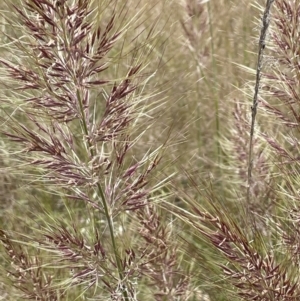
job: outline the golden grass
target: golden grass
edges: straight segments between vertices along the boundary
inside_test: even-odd
[[[81,81],[74,106],[65,105],[67,119],[57,111],[57,105],[37,97],[33,107],[24,99],[50,89],[40,81],[36,91],[24,90],[14,91],[22,75],[28,76],[30,69],[43,76],[43,67],[30,49],[9,40],[12,36],[28,42],[36,41],[18,18],[8,20],[8,4],[34,3],[38,0],[9,0],[0,3],[1,17],[1,111],[2,126],[0,192],[2,213],[0,217],[3,265],[11,272],[10,277],[1,276],[6,300],[34,299],[41,300],[137,300],[249,300],[298,300],[297,270],[288,267],[287,258],[298,265],[298,150],[298,53],[297,34],[291,32],[299,27],[293,11],[299,8],[299,1],[278,0],[271,16],[270,32],[267,36],[262,82],[259,88],[259,103],[252,148],[253,168],[249,182],[248,163],[251,122],[251,108],[257,64],[258,45],[264,1],[229,0],[164,0],[90,1],[89,6],[96,10],[85,19],[95,27],[100,26],[111,37],[121,29],[122,34],[103,46],[111,49],[104,54],[108,69],[98,70],[99,78],[88,86]],[[100,171],[96,182],[90,179],[90,166]],[[84,89],[90,93],[91,104],[86,105]],[[91,35],[88,40],[91,48],[97,46]],[[74,141],[75,148],[68,143],[67,132]],[[87,1],[71,0],[67,4],[82,3]],[[114,26],[111,33],[106,26],[111,22]],[[58,264],[60,258],[66,264],[63,269]],[[80,103],[80,115],[76,109],[76,100]],[[51,140],[58,132],[61,140]],[[75,69],[82,71],[75,58]],[[54,275],[58,279],[50,280],[47,275]],[[41,276],[42,282],[31,283]],[[46,0],[56,6],[58,1]],[[52,83],[61,75],[55,74]],[[12,288],[12,280],[19,284]],[[17,62],[19,70],[12,67]]]

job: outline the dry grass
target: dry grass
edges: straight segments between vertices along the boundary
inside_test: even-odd
[[[8,0],[1,4],[1,114],[1,216],[1,293],[3,300],[188,300],[230,300],[299,300],[299,174],[299,81],[299,16],[300,4],[298,0],[254,1],[233,1],[161,0],[154,1],[22,0]]]

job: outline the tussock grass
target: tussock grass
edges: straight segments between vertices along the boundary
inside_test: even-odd
[[[188,301],[251,300],[299,300],[299,284],[298,200],[299,124],[298,82],[299,78],[299,0],[239,1],[200,1],[192,0],[170,1],[7,0],[1,4],[0,113],[1,126],[0,187],[1,204],[0,225],[1,256],[0,291],[2,300],[184,300]]]

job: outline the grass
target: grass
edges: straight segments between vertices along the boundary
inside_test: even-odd
[[[0,104],[1,132],[0,181],[1,193],[0,237],[1,245],[0,300],[146,300],[184,300],[188,301],[255,300],[299,300],[299,167],[299,42],[299,0],[237,1],[159,0],[155,1],[21,0],[8,0],[0,4],[1,15]]]

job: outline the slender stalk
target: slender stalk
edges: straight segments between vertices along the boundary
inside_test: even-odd
[[[210,34],[211,52],[212,63],[213,79],[214,83],[212,84],[213,90],[215,108],[215,112],[216,132],[216,136],[217,142],[216,140],[217,150],[217,160],[219,164],[221,159],[220,154],[220,135],[219,114],[219,103],[218,98],[216,94],[216,88],[215,83],[216,77],[215,79],[216,69],[216,65],[214,53],[214,44],[213,33],[212,18],[210,1],[207,2],[208,7],[209,27]]]
[[[113,226],[113,222],[105,196],[102,188],[99,182],[97,184],[97,188],[101,199],[104,210],[105,216],[108,223],[109,230],[112,244],[115,258],[118,270],[120,281],[124,281],[124,275],[120,256],[117,249],[116,239],[115,238]],[[88,135],[88,131],[87,124],[85,118],[82,100],[79,90],[77,88],[77,98],[80,106],[81,116],[81,120],[83,127],[84,133],[87,138]],[[91,142],[87,139],[88,146],[90,153],[91,157],[94,157],[94,151],[92,148]],[[129,300],[129,298],[126,290],[125,288],[122,292],[123,296],[124,296],[124,300]]]
[[[253,153],[254,131],[257,113],[258,101],[258,96],[261,78],[261,73],[264,54],[266,40],[266,36],[269,25],[269,19],[270,11],[272,4],[275,0],[267,0],[265,9],[262,20],[262,26],[259,41],[258,58],[256,70],[255,91],[254,90],[253,102],[251,108],[251,123],[250,134],[249,147],[248,168],[247,203],[248,205],[250,202],[252,182],[253,158]]]

